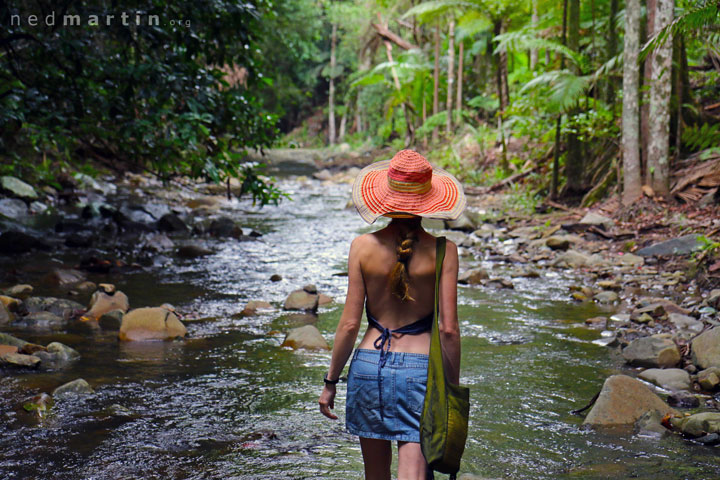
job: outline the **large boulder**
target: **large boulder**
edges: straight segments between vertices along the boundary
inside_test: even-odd
[[[75,349],[58,342],[53,342],[48,344],[45,350],[38,350],[32,354],[36,356],[41,360],[43,368],[60,368],[80,358],[80,354]]]
[[[658,334],[653,336],[639,338],[634,340],[623,350],[622,354],[625,359],[630,365],[648,368],[667,368],[676,366],[679,362],[681,358],[679,350],[669,334]]]
[[[657,411],[663,417],[668,414],[679,415],[677,411],[671,408],[645,385],[640,381],[625,375],[614,375],[607,378],[593,407],[585,419],[583,423],[596,426],[633,425],[647,412]]]
[[[68,318],[72,316],[76,313],[85,311],[85,307],[80,303],[70,300],[53,297],[28,297],[24,303],[29,313],[40,312],[49,312],[60,317]]]
[[[33,291],[33,286],[26,284],[18,284],[6,289],[3,293],[7,296],[16,298],[21,299],[26,299]]]
[[[0,333],[0,345],[7,345],[14,346],[20,349],[29,343],[6,333]]]
[[[305,289],[300,289],[292,292],[290,294],[285,301],[283,307],[286,310],[302,310],[315,312],[317,310],[319,302],[319,297],[317,293],[309,292]]]
[[[4,365],[12,367],[29,368],[37,368],[41,361],[37,356],[18,353],[6,353],[0,357],[0,366]]]
[[[16,323],[25,327],[41,330],[63,330],[67,325],[67,320],[63,317],[59,316],[54,313],[46,311],[31,312],[27,315],[16,319]]]
[[[172,213],[167,213],[160,218],[157,223],[157,226],[160,231],[167,232],[180,232],[184,233],[188,231],[188,227],[183,220],[180,219],[176,214]]]
[[[329,347],[326,341],[318,329],[313,325],[306,325],[301,327],[295,328],[289,331],[281,346],[285,347],[289,347],[296,350],[298,349],[319,350],[329,350]]]
[[[53,390],[52,395],[55,399],[64,399],[71,398],[75,396],[81,396],[95,393],[95,392],[85,379],[80,378],[62,385]]]
[[[693,363],[703,369],[711,367],[720,367],[720,327],[715,327],[702,333],[693,340],[691,346],[692,357]]]
[[[0,179],[0,186],[2,191],[16,197],[28,200],[34,200],[38,198],[38,195],[32,186],[15,177],[9,176],[2,176]]]
[[[692,384],[689,373],[683,369],[673,368],[663,369],[651,368],[640,373],[639,377],[665,389],[670,390],[688,390],[691,388]]]
[[[61,288],[70,288],[86,280],[86,276],[84,272],[74,269],[54,269],[45,277],[45,281],[51,285]]]
[[[684,255],[690,254],[691,252],[700,248],[704,245],[701,238],[702,236],[698,234],[690,234],[662,242],[637,250],[636,254],[642,256]]]
[[[154,307],[150,308],[140,308],[132,310],[124,316],[122,322],[118,335],[121,341],[169,340],[185,336],[187,332],[186,328],[173,312],[167,309],[160,307]]]

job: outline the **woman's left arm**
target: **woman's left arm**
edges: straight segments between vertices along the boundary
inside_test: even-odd
[[[337,380],[350,356],[359,332],[366,292],[360,266],[360,257],[359,253],[362,236],[356,238],[351,244],[348,262],[348,290],[344,309],[336,330],[330,367],[326,377],[330,380]],[[320,410],[324,415],[332,419],[338,419],[330,410],[334,408],[334,399],[337,386],[326,384],[319,400]]]

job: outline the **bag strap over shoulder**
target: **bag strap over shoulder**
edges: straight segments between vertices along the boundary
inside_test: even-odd
[[[435,284],[434,314],[436,325],[439,320],[439,282],[446,249],[446,237],[438,237],[436,241],[436,261]]]

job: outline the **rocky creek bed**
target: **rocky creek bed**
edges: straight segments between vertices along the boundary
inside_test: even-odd
[[[121,179],[67,178],[62,191],[35,189],[4,178],[0,210],[0,285],[3,295],[0,310],[0,408],[4,417],[0,471],[7,478],[361,478],[360,448],[339,422],[328,422],[316,412],[316,402],[346,287],[346,255],[352,237],[378,227],[365,225],[348,205],[352,169],[321,170],[283,158],[280,186],[293,197],[278,207],[254,208],[248,200],[226,200],[223,188],[206,185],[166,187],[151,179],[133,174]],[[459,310],[463,335],[463,382],[472,388],[471,430],[463,466],[464,478],[713,478],[718,476],[720,353],[720,291],[699,287],[682,268],[684,258],[702,244],[693,233],[679,239],[630,237],[621,224],[596,212],[525,219],[491,211],[503,198],[478,197],[458,223],[426,222],[432,233],[446,235],[461,246]],[[570,413],[586,405],[599,392],[595,404],[582,413]],[[337,413],[342,415],[344,390],[341,386]]]

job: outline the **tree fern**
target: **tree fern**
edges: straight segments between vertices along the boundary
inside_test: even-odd
[[[497,36],[493,39],[499,43],[495,49],[494,53],[511,50],[519,50],[546,49],[562,55],[575,64],[582,71],[589,61],[581,54],[572,50],[561,44],[551,40],[540,38],[530,32],[521,30],[521,31],[508,32]]]

